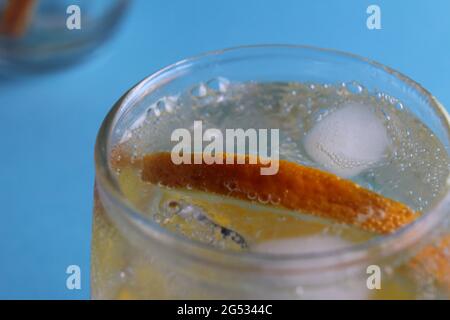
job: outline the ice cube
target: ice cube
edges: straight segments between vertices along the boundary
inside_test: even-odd
[[[325,117],[312,128],[305,138],[304,145],[307,154],[315,161],[331,172],[343,177],[351,177],[357,175],[368,168],[372,166],[382,159],[389,144],[389,141],[386,129],[380,118],[376,116],[369,105],[357,103],[348,103],[348,104],[333,112]]]

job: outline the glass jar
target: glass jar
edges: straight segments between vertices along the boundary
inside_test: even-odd
[[[66,66],[72,63],[80,61],[96,48],[113,33],[128,4],[128,0],[101,0],[95,1],[83,0],[79,1],[59,0],[24,0],[20,1],[10,0],[0,0],[0,64],[5,76],[20,73],[40,72],[44,70]]]
[[[437,160],[436,165],[443,166],[440,187],[426,203],[419,218],[398,231],[341,249],[328,251],[278,254],[254,252],[236,252],[219,248],[187,238],[164,228],[148,216],[148,212],[133,203],[119,183],[112,163],[116,146],[133,136],[137,127],[157,116],[155,110],[164,100],[166,105],[183,92],[190,92],[198,97],[209,96],[204,94],[204,86],[221,79],[228,79],[221,84],[238,83],[304,83],[329,85],[341,83],[352,91],[366,91],[375,97],[383,96],[401,109],[407,109],[433,132],[448,153],[450,135],[448,114],[435,98],[418,84],[398,72],[375,62],[346,53],[302,46],[249,46],[212,52],[176,63],[157,72],[140,82],[120,99],[107,116],[99,132],[95,151],[96,173],[91,282],[92,298],[97,299],[198,299],[336,299],[405,299],[448,298],[450,289],[448,277],[450,196],[448,190],[448,162]],[[143,154],[159,150],[169,150],[170,146],[149,135],[138,139],[149,139],[135,152]],[[371,276],[380,270],[381,288],[370,286]],[[220,93],[219,85],[214,89]]]

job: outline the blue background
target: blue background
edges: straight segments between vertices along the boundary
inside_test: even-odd
[[[93,150],[97,131],[104,117],[113,104],[124,92],[138,81],[161,67],[186,57],[210,50],[245,44],[272,43],[305,44],[348,51],[377,60],[406,74],[426,87],[445,105],[450,105],[450,0],[421,1],[341,0],[276,1],[268,0],[194,0],[188,1],[136,0],[132,6],[116,35],[87,61],[60,72],[14,81],[0,80],[0,134],[1,138],[0,159],[0,298],[41,298],[72,299],[89,298],[89,263],[94,172],[93,163]],[[382,12],[382,30],[369,31],[366,27],[366,8],[371,4],[380,5]],[[82,271],[82,289],[70,291],[65,286],[67,265],[78,264]]]

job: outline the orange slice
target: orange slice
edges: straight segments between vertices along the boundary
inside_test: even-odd
[[[434,244],[425,247],[410,261],[409,266],[419,274],[423,273],[432,275],[438,282],[441,285],[450,293],[450,234],[447,234]]]
[[[170,152],[162,152],[148,155],[143,158],[142,180],[156,184],[159,183],[166,186],[176,188],[191,188],[246,200],[253,200],[257,199],[261,202],[283,207],[292,210],[299,211],[357,226],[365,230],[380,233],[390,233],[416,219],[419,214],[413,211],[403,204],[363,188],[352,182],[318,169],[304,166],[284,160],[279,160],[279,170],[277,174],[270,176],[261,175],[260,170],[263,166],[258,158],[257,164],[249,164],[249,156],[242,156],[234,155],[234,164],[185,164],[175,165],[172,161]],[[245,164],[237,164],[237,157],[245,157]],[[224,163],[227,155],[223,154]]]
[[[14,37],[18,37],[23,35],[25,33],[32,15],[33,9],[36,2],[35,0],[9,0],[6,5],[3,14],[1,26],[1,32]]]

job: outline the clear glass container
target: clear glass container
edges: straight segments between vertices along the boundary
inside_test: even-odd
[[[449,118],[445,110],[432,95],[415,82],[388,67],[351,54],[302,46],[273,45],[269,46],[249,46],[212,52],[176,63],[157,72],[140,82],[120,99],[107,116],[99,132],[95,152],[96,173],[91,280],[92,299],[249,299],[406,299],[449,298],[450,288],[448,263],[450,250],[449,229],[450,196],[448,183],[449,171],[447,159],[450,141]],[[411,183],[399,177],[400,188],[393,190],[390,184],[379,192],[421,209],[422,215],[412,223],[391,234],[377,236],[342,249],[315,251],[313,247],[302,253],[272,253],[226,250],[192,239],[166,229],[151,216],[151,203],[141,208],[123,188],[112,161],[122,161],[114,155],[116,146],[133,137],[142,142],[133,157],[153,152],[170,150],[170,131],[189,119],[189,113],[164,127],[166,131],[152,131],[151,126],[158,126],[154,118],[165,112],[170,119],[171,104],[178,104],[181,109],[187,106],[178,100],[186,91],[197,98],[226,100],[227,96],[221,94],[223,87],[234,83],[243,84],[306,84],[311,88],[320,85],[326,88],[333,85],[358,94],[364,91],[368,96],[389,101],[401,112],[406,111],[432,131],[442,146],[443,158],[435,160],[436,167],[441,168],[438,187],[430,195],[418,182],[418,194],[401,193]],[[367,283],[371,266],[379,267],[381,272],[381,289],[369,289]],[[135,128],[148,125],[150,131],[140,137]],[[221,121],[227,122],[229,114],[225,113]],[[235,116],[236,123],[247,120]],[[248,119],[250,127],[258,120]],[[417,199],[422,196],[425,200],[418,203]],[[206,94],[211,89],[215,94]]]
[[[67,0],[0,0],[0,66],[5,76],[18,73],[40,72],[44,70],[61,67],[80,61],[107,39],[114,31],[128,4],[129,0],[98,0],[94,1],[84,0],[73,1]],[[68,27],[67,22],[75,22],[70,17],[79,12],[80,29]]]

